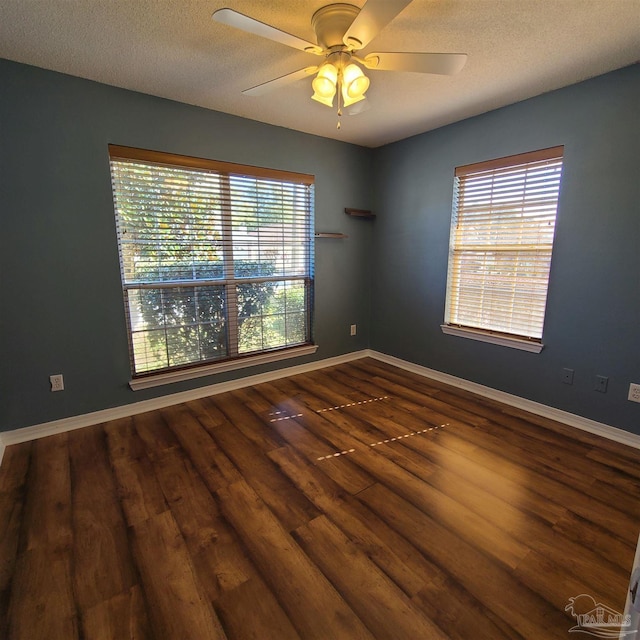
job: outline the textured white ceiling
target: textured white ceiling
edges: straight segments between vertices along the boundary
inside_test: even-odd
[[[373,147],[445,125],[634,63],[640,59],[640,0],[415,0],[379,33],[367,51],[415,51],[467,53],[469,57],[463,72],[454,77],[378,71],[369,72],[371,109],[356,116],[343,116],[341,131],[336,131],[336,112],[311,100],[311,79],[305,79],[264,96],[248,97],[240,91],[317,62],[319,58],[211,21],[212,12],[226,6],[308,40],[315,41],[310,16],[328,0],[57,0],[0,0],[0,57],[322,136]],[[360,8],[365,0],[352,0]]]

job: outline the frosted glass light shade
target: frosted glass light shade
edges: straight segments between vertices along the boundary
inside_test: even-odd
[[[325,105],[331,107],[333,107],[333,96],[329,97],[325,97],[317,93],[312,94],[312,99]],[[335,88],[334,90],[334,95],[335,93]]]
[[[332,99],[336,92],[336,88],[338,76],[338,71],[336,67],[330,63],[326,63],[321,67],[312,83],[314,94],[328,99]]]
[[[343,104],[346,108],[350,106],[365,99],[366,97],[365,95],[361,95],[353,98],[348,95],[346,86],[343,83],[342,88],[342,94]]]
[[[361,69],[357,65],[352,63],[347,66],[343,71],[343,75],[342,82],[343,86],[346,90],[346,94],[353,99],[362,99],[369,86],[370,82]]]

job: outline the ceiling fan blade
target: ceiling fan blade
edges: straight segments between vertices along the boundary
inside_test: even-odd
[[[269,39],[305,52],[317,54],[318,55],[322,53],[322,49],[317,45],[302,39],[228,8],[224,8],[214,12],[212,15],[213,20],[226,25],[234,27],[243,31]]]
[[[285,75],[245,90],[241,93],[252,96],[259,96],[314,74],[318,70],[318,66],[311,66]]]
[[[362,8],[345,34],[343,40],[345,44],[355,50],[363,49],[379,32],[384,27],[409,4],[413,0],[368,0]]]
[[[403,71],[434,74],[453,75],[459,72],[465,65],[467,58],[467,54],[440,53],[396,53],[386,52],[384,53],[371,53],[364,58],[363,63],[368,69],[379,70]]]

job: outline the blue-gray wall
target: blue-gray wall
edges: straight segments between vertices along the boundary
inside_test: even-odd
[[[314,174],[316,178],[316,230],[347,232],[347,240],[317,240],[316,245],[316,306],[314,336],[319,348],[315,356],[284,361],[270,367],[278,368],[361,349],[368,345],[369,291],[369,254],[372,226],[344,215],[344,207],[371,208],[369,185],[371,150],[242,119],[2,60],[0,64],[0,431],[95,411],[263,371],[268,367],[258,367],[134,393],[127,387],[130,377],[107,149],[110,143]],[[55,372],[64,374],[65,392],[51,394],[48,377]],[[358,336],[350,337],[349,326],[358,324]]]
[[[639,101],[640,70],[628,68],[373,151],[1,60],[0,64],[0,431],[121,405],[259,372],[369,347],[448,373],[640,434],[640,405],[626,401],[629,381],[640,382],[640,189],[637,105]],[[316,230],[349,233],[347,240],[316,241],[316,355],[135,393],[126,386],[130,378],[106,144],[112,143],[315,174],[316,178]],[[454,166],[561,144],[565,144],[565,161],[542,354],[537,355],[442,334]],[[343,207],[373,208],[378,215],[375,222],[349,219]],[[64,373],[66,391],[50,393],[48,375]],[[609,376],[609,391],[603,395],[592,390],[596,374]],[[561,368],[575,368],[574,386],[560,383]],[[348,336],[351,323],[358,323],[358,337]]]
[[[627,400],[629,382],[640,383],[640,182],[640,69],[637,65],[375,150],[374,160],[375,208],[378,215],[374,231],[371,347],[418,364],[640,434],[640,405]],[[536,354],[441,334],[444,313],[454,168],[461,165],[564,144],[564,164],[542,350]],[[606,395],[594,390],[596,374],[610,377]],[[576,370],[572,387],[561,382],[562,367]]]

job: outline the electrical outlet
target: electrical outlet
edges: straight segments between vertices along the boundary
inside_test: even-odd
[[[357,325],[355,324],[351,324],[350,329],[350,334],[351,336],[355,336],[357,333]]]
[[[608,384],[608,377],[599,375],[596,376],[595,385],[594,389],[599,392],[606,393]]]
[[[574,370],[569,368],[563,368],[562,373],[562,379],[561,377],[562,382],[566,384],[571,385],[573,384],[574,376]]]
[[[64,380],[62,374],[56,374],[50,376],[51,392],[64,391]]]
[[[628,400],[634,402],[640,403],[640,384],[631,383],[629,389]]]

